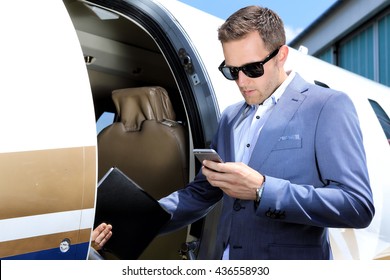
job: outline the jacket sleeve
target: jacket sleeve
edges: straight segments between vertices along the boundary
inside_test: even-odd
[[[208,212],[212,210],[216,203],[222,198],[223,194],[220,189],[211,186],[200,171],[199,172],[195,179],[184,188],[177,191],[159,200],[160,205],[166,209],[172,216],[170,220],[161,231],[161,233],[165,233],[179,229],[188,225],[204,217]]]
[[[314,186],[273,177],[267,175],[260,206],[257,210],[257,215],[264,217],[263,213],[274,214],[284,218],[280,221],[326,227],[364,228],[368,226],[373,218],[375,212],[367,167],[362,135],[357,114],[353,104],[346,94],[335,94],[330,97],[323,106],[318,118],[314,144],[315,154],[315,169],[324,185]]]

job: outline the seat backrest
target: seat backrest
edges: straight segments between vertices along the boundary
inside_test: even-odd
[[[154,197],[158,199],[185,185],[188,181],[188,153],[187,134],[184,127],[175,121],[175,113],[166,90],[160,87],[140,87],[115,90],[112,95],[118,114],[119,120],[103,130],[98,136],[98,169],[99,179],[113,166],[117,167]]]
[[[175,121],[175,113],[166,90],[160,87],[140,87],[114,90],[112,96],[119,117],[118,121],[102,130],[98,136],[98,172],[99,180],[111,167],[116,166],[152,196],[157,199],[167,195],[176,190],[185,186],[188,181],[188,137],[185,128],[179,123]],[[173,233],[157,237],[141,255],[140,259],[180,259],[178,251],[186,240],[187,230],[183,229]]]

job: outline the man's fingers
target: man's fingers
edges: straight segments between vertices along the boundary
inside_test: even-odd
[[[107,233],[104,237],[99,244],[102,248],[103,247],[107,241],[111,238],[112,234],[111,230],[110,232]]]
[[[92,236],[92,247],[96,249],[97,250],[101,250],[104,245],[110,238],[112,235],[112,225],[104,223],[102,223],[93,231]]]

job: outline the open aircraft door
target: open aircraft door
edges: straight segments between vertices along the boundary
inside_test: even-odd
[[[1,130],[0,147],[0,259],[87,259],[93,222],[96,186],[96,134],[93,102],[87,73],[76,33],[62,2],[47,0],[45,1],[9,1],[2,6],[3,14],[0,18],[0,24],[2,32],[1,59],[0,126]]]
[[[220,45],[216,37],[216,31],[223,19],[217,18],[177,1],[130,1],[110,1],[100,0],[84,1],[64,0],[65,4],[71,17],[79,38],[86,60],[91,59],[88,67],[95,104],[95,108],[105,108],[111,102],[111,91],[119,88],[156,85],[164,87],[168,92],[178,117],[188,130],[188,144],[189,178],[192,179],[199,165],[192,156],[192,147],[202,148],[208,146],[216,130],[221,111],[225,106],[241,99],[239,91],[219,73],[217,66],[223,59]],[[211,213],[207,219],[192,227],[187,237],[179,242],[184,243],[200,236],[202,228],[201,223],[209,221],[213,226],[217,213],[216,209],[215,217]],[[212,248],[208,243],[212,241],[216,230],[214,226],[202,227],[209,231],[202,240],[201,248]],[[170,248],[172,253],[164,252],[148,254],[145,258],[172,258],[172,255],[179,256],[177,252],[181,247]],[[207,18],[207,30],[201,23],[202,17]],[[97,109],[96,113],[97,119],[106,109]],[[108,55],[116,57],[108,63],[104,57]],[[216,92],[224,97],[217,102]],[[233,92],[226,92],[226,88],[231,88]],[[201,21],[193,21],[193,16]],[[208,252],[202,257],[207,258]]]

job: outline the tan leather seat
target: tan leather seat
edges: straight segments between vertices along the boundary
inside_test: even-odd
[[[175,113],[166,90],[160,87],[140,87],[115,90],[112,95],[118,114],[119,120],[106,128],[98,135],[98,173],[99,179],[107,172],[110,167],[116,166],[156,199],[160,198],[184,186],[188,181],[188,144],[187,133],[184,127],[175,121]],[[186,229],[167,235],[157,237],[144,252],[140,259],[179,259],[178,251],[186,237]]]

